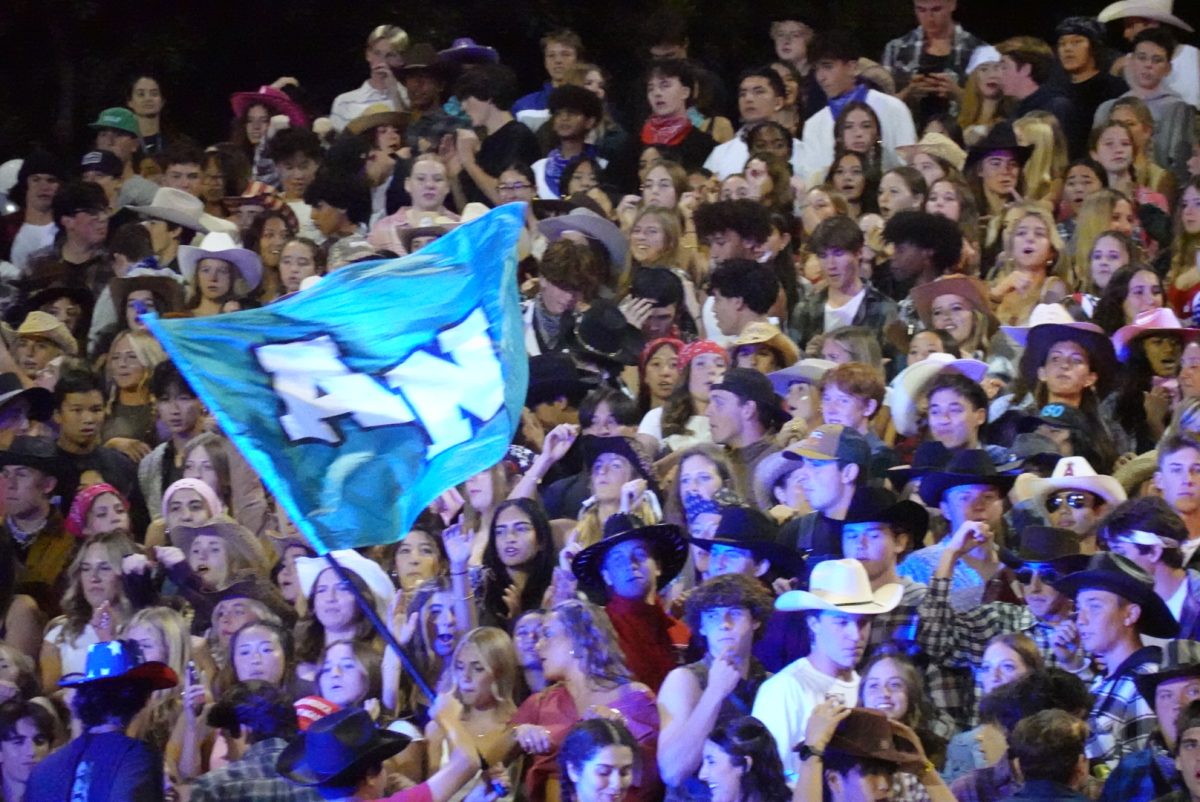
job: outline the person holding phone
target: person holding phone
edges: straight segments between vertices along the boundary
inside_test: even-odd
[[[920,127],[929,116],[947,111],[961,98],[962,86],[966,79],[971,56],[984,42],[955,23],[956,0],[914,0],[913,9],[918,25],[912,31],[887,43],[881,64],[890,71],[895,79],[899,97],[912,107]]]

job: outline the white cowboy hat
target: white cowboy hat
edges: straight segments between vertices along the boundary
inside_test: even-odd
[[[1097,15],[1097,19],[1103,23],[1129,17],[1140,17],[1156,20],[1173,26],[1188,32],[1193,32],[1194,28],[1173,14],[1173,0],[1120,0],[1107,6]]]
[[[877,614],[889,612],[899,604],[903,595],[903,586],[898,583],[889,583],[872,592],[866,569],[859,560],[843,559],[822,561],[813,568],[810,576],[809,591],[788,591],[776,599],[775,608],[781,611],[805,611],[809,610],[859,614]]]
[[[1063,490],[1080,490],[1092,493],[1102,498],[1111,507],[1127,500],[1127,494],[1119,481],[1112,476],[1097,474],[1086,458],[1078,456],[1059,458],[1050,478],[1043,478],[1030,474],[1021,474],[1014,485],[1014,497],[1019,500],[1032,499],[1033,506],[1044,507],[1047,496]]]
[[[351,549],[330,551],[329,556],[336,560],[342,567],[360,577],[371,591],[376,609],[380,615],[384,615],[396,589],[387,574],[380,565]],[[327,559],[323,557],[296,557],[295,562],[297,577],[302,593],[306,599],[311,599],[313,589],[320,574],[326,569],[332,567]]]
[[[1082,323],[1074,319],[1066,307],[1058,303],[1036,304],[1030,315],[1027,326],[1002,326],[1001,330],[1005,333],[1018,345],[1025,347],[1029,332],[1035,327],[1041,325],[1061,325],[1075,327],[1092,331],[1092,324]]]
[[[905,436],[915,436],[918,432],[918,405],[926,385],[942,372],[957,372],[977,383],[987,374],[987,364],[979,360],[955,358],[949,354],[940,352],[931,354],[924,360],[906,368],[899,374],[888,389],[886,404],[890,409],[897,432]]]
[[[188,281],[192,281],[200,260],[211,258],[226,261],[233,265],[251,290],[256,288],[261,281],[263,268],[260,258],[251,250],[239,247],[231,236],[223,232],[214,232],[206,235],[198,246],[182,245],[178,251],[178,262],[182,273]]]

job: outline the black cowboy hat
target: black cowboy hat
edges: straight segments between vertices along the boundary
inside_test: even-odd
[[[970,148],[963,169],[964,174],[974,164],[991,152],[1002,150],[1012,151],[1022,168],[1030,157],[1033,150],[1032,146],[1023,146],[1019,144],[1011,123],[1007,121],[1002,121],[994,124],[985,137]]]
[[[280,775],[298,785],[309,787],[324,785],[335,786],[354,770],[379,764],[403,750],[411,741],[409,736],[376,727],[369,714],[360,708],[347,708],[323,717],[315,722],[280,753],[276,763],[276,769]]]
[[[609,453],[617,454],[625,458],[642,479],[646,481],[649,489],[657,495],[661,493],[653,468],[653,456],[647,453],[641,443],[636,438],[619,435],[605,437],[586,435],[579,439],[582,459],[589,475],[595,462],[602,454]]]
[[[886,523],[909,534],[911,544],[918,544],[922,542],[928,529],[929,514],[923,506],[911,500],[899,500],[895,494],[883,488],[867,485],[855,489],[842,524],[873,523]]]
[[[1014,551],[1001,547],[1000,558],[1005,564],[1015,569],[1028,564],[1050,564],[1061,574],[1069,574],[1084,570],[1088,566],[1089,558],[1080,552],[1080,536],[1071,530],[1049,526],[1034,525],[1025,527],[1021,533],[1020,545]]]
[[[1050,348],[1058,342],[1067,341],[1075,342],[1088,353],[1090,370],[1098,376],[1095,388],[1099,398],[1103,398],[1111,388],[1118,375],[1116,354],[1112,341],[1099,327],[1089,323],[1043,323],[1029,329],[1024,350],[1019,361],[1018,372],[1028,381],[1036,383],[1037,371],[1045,362]]]
[[[582,361],[617,367],[637,365],[644,344],[644,337],[641,331],[629,324],[624,315],[613,301],[598,298],[576,321],[571,347]]]
[[[609,551],[616,546],[631,540],[642,540],[650,547],[658,564],[660,575],[658,581],[659,588],[664,587],[680,573],[687,559],[688,542],[677,525],[664,523],[640,527],[632,516],[614,515],[605,524],[605,538],[578,553],[572,563],[572,571],[581,585],[587,588],[603,589],[605,585],[602,575],[603,564]]]
[[[72,464],[60,455],[54,442],[46,438],[27,436],[14,437],[9,449],[0,451],[0,466],[15,465],[30,467],[58,480],[57,493],[67,495],[73,488],[78,476]]]
[[[990,485],[1005,493],[1010,490],[1015,480],[1015,476],[998,473],[988,453],[982,449],[966,449],[954,455],[943,469],[928,472],[922,480],[920,493],[923,500],[930,506],[938,506],[945,491],[954,487],[965,485]]]
[[[88,320],[96,300],[95,295],[85,287],[60,284],[53,285],[37,290],[26,301],[24,306],[25,312],[42,309],[42,307],[60,298],[68,298],[83,310],[80,320]]]
[[[566,397],[572,406],[576,406],[589,391],[593,389],[593,385],[581,379],[578,369],[571,357],[563,353],[550,353],[533,356],[529,360],[529,377],[525,405],[531,409],[539,404],[554,400],[560,397]]]
[[[1175,639],[1167,642],[1163,649],[1163,658],[1157,671],[1149,673],[1135,675],[1134,681],[1143,698],[1153,705],[1157,687],[1162,683],[1183,678],[1200,677],[1200,642],[1184,639]]]
[[[1141,615],[1138,621],[1138,631],[1143,634],[1159,638],[1175,638],[1179,632],[1179,624],[1162,599],[1154,590],[1153,582],[1148,573],[1127,558],[1109,552],[1102,552],[1091,556],[1085,569],[1065,576],[1051,585],[1058,591],[1073,598],[1079,591],[1090,589],[1109,591],[1141,607]]]
[[[922,442],[914,453],[912,465],[897,465],[888,469],[886,477],[897,491],[901,490],[912,480],[921,478],[930,471],[943,468],[951,458],[953,452],[940,442],[935,440]]]
[[[690,538],[689,543],[707,551],[714,546],[725,546],[749,551],[754,559],[768,561],[772,572],[785,577],[804,577],[804,560],[796,550],[776,541],[779,527],[770,517],[758,509],[741,505],[736,505],[723,508],[713,539]]]
[[[9,403],[22,398],[27,401],[29,405],[28,417],[33,420],[44,421],[49,419],[53,410],[53,394],[41,387],[25,387],[15,372],[0,373],[0,408]]]

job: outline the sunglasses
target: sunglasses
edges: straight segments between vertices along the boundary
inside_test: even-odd
[[[1074,492],[1047,497],[1046,506],[1047,510],[1052,513],[1056,512],[1064,503],[1072,509],[1092,509],[1093,503],[1089,493],[1078,492]]]
[[[1031,567],[1021,567],[1014,570],[1014,574],[1018,582],[1023,585],[1030,585],[1035,575],[1039,576],[1041,580],[1044,584],[1052,584],[1065,575],[1051,565],[1036,565]]]

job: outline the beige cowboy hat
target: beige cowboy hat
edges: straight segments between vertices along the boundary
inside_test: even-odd
[[[64,324],[51,314],[36,310],[29,313],[16,331],[16,336],[41,339],[51,342],[60,348],[65,353],[74,357],[78,352],[78,343]]]
[[[1100,22],[1105,23],[1124,18],[1135,17],[1141,17],[1158,21],[1178,28],[1188,32],[1194,32],[1194,28],[1173,14],[1173,0],[1120,0],[1105,7],[1096,17]]]
[[[923,152],[946,161],[961,172],[966,160],[967,152],[951,139],[943,134],[936,132],[927,132],[916,144],[900,146],[895,149],[905,162],[910,164],[916,154]]]
[[[156,192],[150,204],[143,206],[128,206],[129,209],[143,216],[161,220],[205,233],[216,231],[234,233],[238,230],[235,224],[204,212],[204,201],[182,190],[169,187],[160,187]]]
[[[795,590],[786,592],[777,598],[775,608],[781,611],[821,611],[854,614],[877,614],[889,612],[899,604],[903,595],[903,587],[898,583],[888,583],[873,592],[866,570],[859,560],[847,559],[821,561],[812,569],[808,591]]]
[[[754,322],[747,325],[730,345],[731,356],[740,347],[748,345],[757,345],[761,344],[775,351],[780,358],[780,365],[786,368],[796,363],[799,359],[800,353],[796,344],[775,325],[765,322]]]

